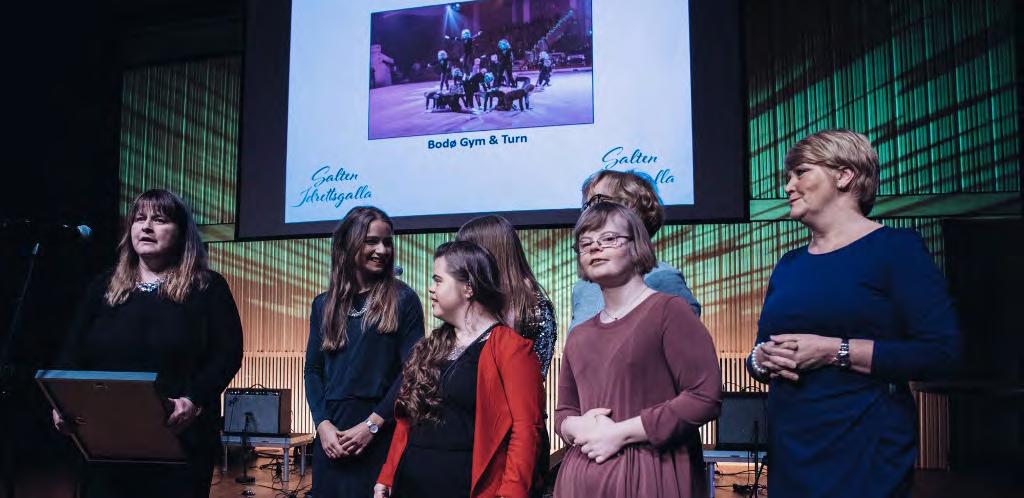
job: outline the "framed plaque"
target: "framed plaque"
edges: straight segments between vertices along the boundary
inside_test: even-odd
[[[154,386],[157,374],[148,372],[124,372],[40,370],[36,374],[36,380],[53,407],[62,415],[71,432],[71,436],[87,461],[118,462],[185,463],[185,455],[178,438],[166,424],[169,413],[166,400],[158,395]]]

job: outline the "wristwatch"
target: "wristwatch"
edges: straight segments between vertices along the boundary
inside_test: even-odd
[[[368,418],[364,423],[367,425],[371,434],[375,434],[378,433],[380,427],[376,424],[372,422],[372,420]]]
[[[842,338],[841,344],[837,353],[833,359],[833,365],[841,369],[846,370],[850,369],[851,365],[849,346],[849,338]]]

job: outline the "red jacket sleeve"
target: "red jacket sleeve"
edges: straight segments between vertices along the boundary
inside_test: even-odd
[[[497,495],[512,498],[527,498],[531,484],[540,440],[539,433],[542,426],[542,381],[539,364],[530,341],[521,338],[510,329],[506,339],[498,350],[497,364],[503,384],[512,419],[512,425],[504,471]]]
[[[409,424],[404,418],[396,418],[396,425],[388,455],[377,480],[378,483],[383,484],[389,487],[393,486],[396,471],[407,444],[409,432]]]

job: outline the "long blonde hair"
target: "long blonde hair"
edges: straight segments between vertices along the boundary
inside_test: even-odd
[[[357,256],[362,249],[370,224],[374,221],[382,221],[393,228],[393,223],[386,213],[371,205],[351,208],[333,233],[331,253],[331,273],[322,320],[322,337],[321,350],[326,351],[340,350],[347,343],[347,330],[348,314],[359,291],[357,283]],[[398,327],[397,297],[399,285],[394,276],[395,255],[393,251],[380,277],[368,283],[370,288],[368,309],[363,323],[366,328],[376,326],[379,333],[393,333]]]
[[[124,303],[140,281],[139,266],[139,257],[133,246],[131,228],[138,213],[157,213],[170,219],[177,228],[177,236],[173,245],[174,255],[165,274],[165,280],[158,290],[161,295],[177,303],[183,303],[191,291],[204,289],[209,284],[209,273],[206,252],[191,212],[187,205],[176,195],[164,189],[152,189],[143,193],[136,198],[125,221],[124,233],[119,243],[117,262],[104,298],[108,305],[115,306]]]

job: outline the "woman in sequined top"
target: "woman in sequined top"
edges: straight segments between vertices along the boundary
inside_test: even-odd
[[[166,423],[177,435],[186,456],[186,465],[148,464],[89,463],[85,470],[84,497],[138,496],[142,489],[146,496],[187,497],[208,496],[215,459],[219,449],[220,395],[240,368],[242,357],[242,330],[237,308],[225,278],[208,268],[205,250],[189,209],[177,196],[165,190],[150,190],[137,197],[127,218],[127,227],[119,245],[116,267],[91,283],[77,310],[68,339],[62,348],[58,368],[101,371],[156,372],[155,390],[165,399],[170,412]],[[72,432],[76,429],[54,410],[54,425],[63,432]]]
[[[455,240],[469,241],[478,244],[494,256],[499,268],[502,291],[508,297],[503,315],[504,321],[522,336],[534,342],[534,350],[540,362],[542,376],[546,378],[554,349],[557,333],[553,306],[535,277],[526,259],[521,242],[512,224],[501,216],[487,215],[471,219],[459,229]]]

